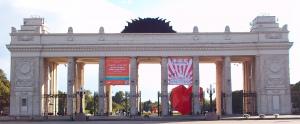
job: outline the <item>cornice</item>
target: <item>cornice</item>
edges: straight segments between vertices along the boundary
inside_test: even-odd
[[[221,43],[215,44],[150,44],[142,45],[138,44],[126,45],[106,45],[88,44],[84,44],[78,45],[73,44],[45,45],[7,45],[7,48],[12,52],[80,52],[103,51],[137,51],[135,52],[142,51],[212,51],[235,50],[242,50],[240,51],[247,50],[287,50],[292,46],[292,42],[274,42],[272,43],[227,43],[219,44]]]

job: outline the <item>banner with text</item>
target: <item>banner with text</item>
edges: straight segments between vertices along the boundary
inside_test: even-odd
[[[129,58],[117,58],[111,57],[113,58],[106,58],[105,61],[105,81],[106,85],[128,85],[129,83],[129,62],[130,62]]]
[[[171,85],[188,85],[192,84],[193,72],[192,62],[192,58],[174,57],[172,58],[168,58],[168,84]]]

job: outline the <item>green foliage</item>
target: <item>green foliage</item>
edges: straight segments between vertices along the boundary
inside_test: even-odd
[[[242,114],[243,112],[243,91],[241,90],[237,90],[239,91],[233,91],[232,94],[232,104],[233,108],[232,109],[233,113],[238,114]]]
[[[94,95],[92,95],[92,92],[88,90],[86,90],[85,93],[85,98],[84,96],[85,100],[85,113],[93,114],[95,112],[94,108],[96,107],[94,101]]]
[[[120,92],[116,92],[116,93],[112,98],[113,102],[114,102],[118,104],[122,104],[122,101],[123,103],[125,99],[125,95],[123,91],[118,91]]]
[[[295,114],[300,114],[300,81],[295,84],[291,84],[291,97],[293,112]]]
[[[151,111],[153,104],[151,101],[152,100],[147,100],[149,101],[145,101],[142,106],[143,106],[143,111],[147,111],[145,112]]]
[[[117,111],[125,109],[123,105],[121,104],[115,103],[117,102],[112,102],[112,109],[113,107],[112,111],[114,112],[118,112]]]
[[[10,88],[10,84],[8,80],[7,79],[6,75],[2,69],[0,69],[0,111],[8,111],[9,104]]]
[[[126,109],[126,102],[127,104],[127,110],[129,106],[129,102],[128,102],[129,100],[125,98],[125,93],[123,91],[120,91],[116,92],[116,93],[112,98],[112,102],[113,100],[112,106],[113,112],[117,112],[117,111],[121,110],[121,111]]]
[[[202,107],[203,111],[209,111],[210,109],[210,100],[209,99],[205,99],[204,104]],[[212,105],[214,111],[216,104],[216,100],[214,99],[212,101]]]
[[[6,74],[2,71],[4,70],[0,69],[0,111],[4,111],[4,113],[7,113],[8,111],[9,104],[9,100],[10,88],[9,90],[10,85],[8,79],[7,81]]]
[[[10,89],[9,90],[10,85],[8,80],[7,79],[6,74],[2,71],[4,70],[0,69],[0,96],[9,96],[9,93]]]
[[[66,106],[67,102],[66,98],[67,98],[66,94],[61,91],[58,91],[58,115],[65,115],[66,113]]]

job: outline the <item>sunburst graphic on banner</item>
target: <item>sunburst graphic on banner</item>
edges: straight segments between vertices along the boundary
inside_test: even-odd
[[[192,58],[168,58],[168,81],[169,85],[188,85],[192,83],[193,70],[192,69]]]

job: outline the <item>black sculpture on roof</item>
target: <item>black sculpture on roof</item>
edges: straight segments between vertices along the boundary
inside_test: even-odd
[[[127,22],[128,24],[129,25],[124,27],[126,28],[120,33],[175,33],[177,32],[172,29],[172,26],[169,25],[170,21],[166,22],[166,19],[162,19],[157,17],[158,18],[140,18],[132,20],[132,22]]]

